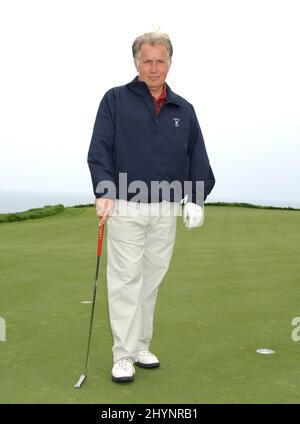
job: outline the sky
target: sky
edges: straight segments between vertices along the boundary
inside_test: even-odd
[[[296,0],[209,0],[185,1],[171,0],[145,2],[113,0],[107,2],[92,0],[0,0],[0,45],[1,57],[0,82],[0,191],[25,191],[49,193],[65,192],[93,197],[90,175],[86,160],[96,114],[101,98],[109,88],[130,82],[136,75],[130,47],[137,35],[157,29],[170,35],[174,49],[173,59],[167,82],[173,90],[194,105],[202,131],[211,165],[216,178],[216,186],[207,201],[240,201],[300,207],[300,89],[299,20],[300,2]]]

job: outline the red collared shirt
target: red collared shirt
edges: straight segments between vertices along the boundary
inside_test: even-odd
[[[154,103],[156,111],[157,116],[158,115],[161,109],[161,108],[165,101],[166,97],[166,84],[164,84],[163,89],[161,95],[157,99],[153,96],[152,96]]]

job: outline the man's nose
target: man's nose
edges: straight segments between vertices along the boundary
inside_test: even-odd
[[[154,73],[156,72],[157,68],[157,62],[155,61],[154,60],[151,64],[151,66],[150,71]]]

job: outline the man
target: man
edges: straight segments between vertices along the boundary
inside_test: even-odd
[[[134,61],[138,74],[131,82],[123,86],[113,88],[106,92],[99,106],[88,155],[88,162],[94,187],[96,211],[101,226],[107,221],[107,249],[108,253],[107,280],[110,322],[114,341],[112,379],[117,382],[134,380],[135,374],[134,364],[143,368],[157,368],[160,364],[156,355],[149,350],[153,332],[153,318],[158,288],[169,266],[175,241],[176,223],[180,201],[184,197],[183,215],[185,227],[192,228],[201,225],[203,217],[202,203],[213,188],[215,181],[206,151],[201,131],[193,106],[184,99],[173,92],[165,82],[171,64],[173,49],[169,36],[155,32],[143,34],[135,40],[132,47]],[[182,191],[177,188],[170,193],[154,193],[152,183],[164,181],[168,183],[179,182]],[[202,181],[202,200],[196,185]],[[184,181],[190,181],[189,190],[184,189]],[[132,190],[139,186],[139,190]]]

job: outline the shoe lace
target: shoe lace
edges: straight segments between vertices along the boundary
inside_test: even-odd
[[[123,358],[125,359],[120,359],[118,362],[118,366],[124,369],[128,369],[131,365],[131,361],[127,358]]]

